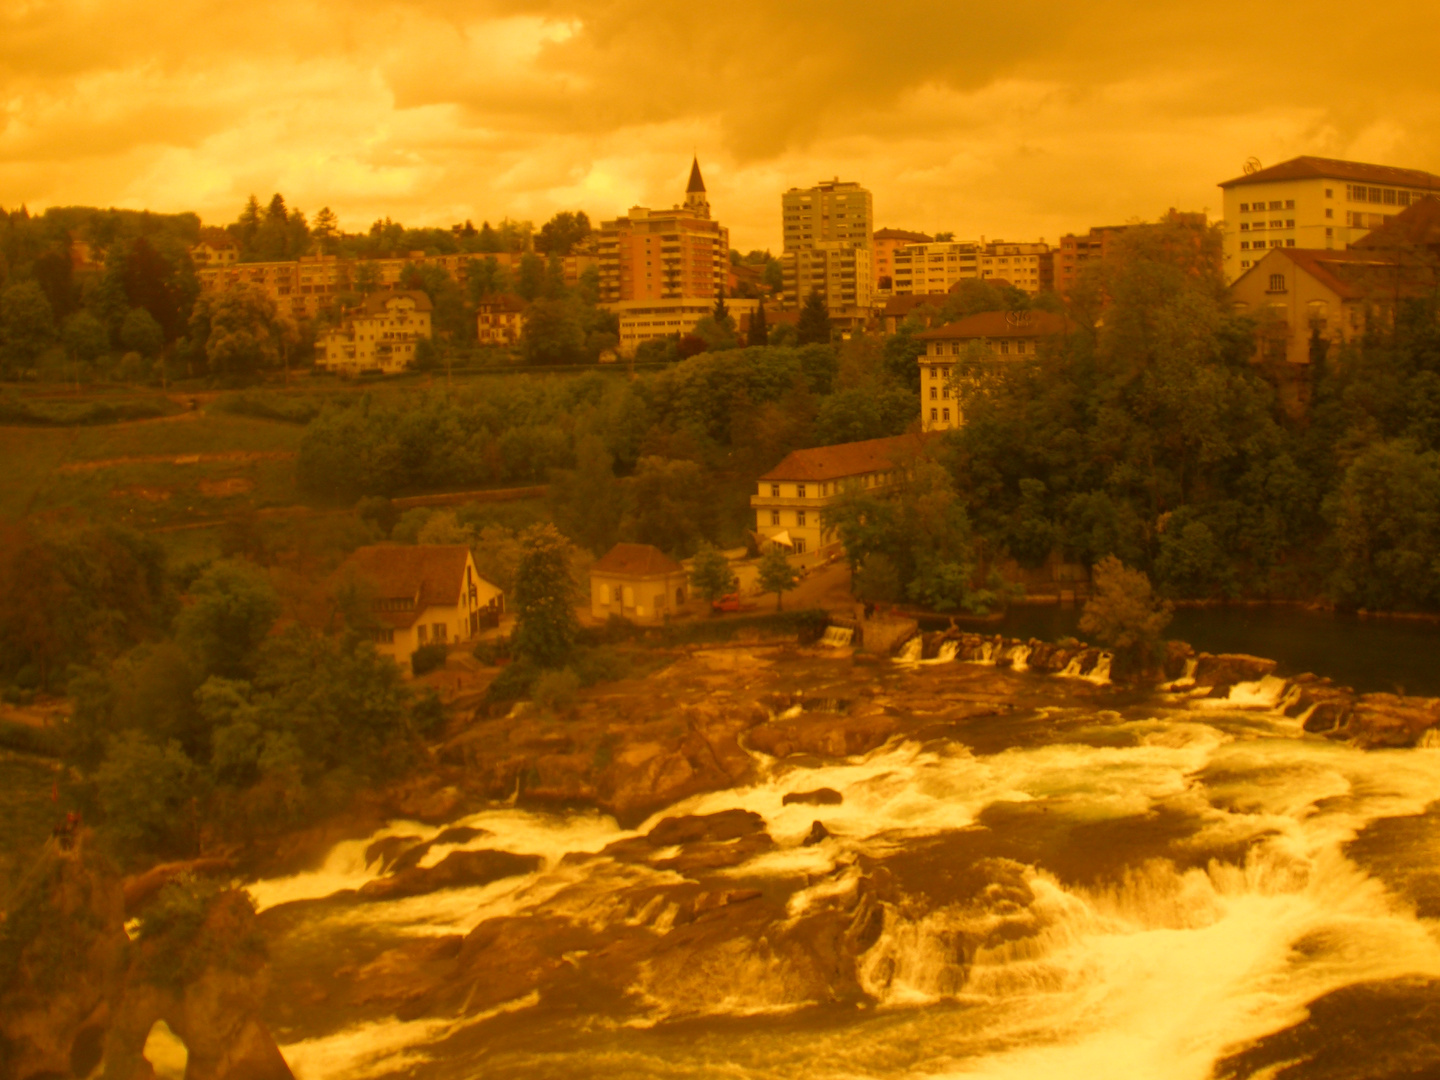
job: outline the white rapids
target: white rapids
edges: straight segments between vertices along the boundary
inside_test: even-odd
[[[1412,974],[1440,976],[1440,933],[1344,855],[1343,845],[1377,818],[1419,813],[1440,793],[1440,754],[1433,750],[1365,752],[1302,734],[1274,709],[1288,700],[1283,679],[1237,685],[1226,700],[1189,700],[1137,720],[1096,712],[1088,730],[1123,728],[1126,740],[1028,745],[981,757],[958,745],[891,744],[865,756],[807,768],[775,763],[753,787],[703,794],[675,805],[631,833],[598,814],[556,816],[499,808],[455,822],[489,831],[463,845],[542,855],[544,866],[524,877],[405,899],[336,907],[324,915],[327,926],[366,924],[413,936],[463,932],[498,914],[560,913],[598,925],[623,917],[604,902],[616,881],[657,871],[600,860],[563,861],[649,829],[663,816],[745,809],[761,815],[778,847],[726,872],[734,878],[791,880],[790,917],[855,887],[859,864],[977,824],[988,807],[1033,805],[1082,824],[1143,819],[1162,809],[1192,822],[1188,844],[1240,853],[1193,870],[1137,856],[1118,879],[1082,888],[1021,859],[1032,932],[1006,937],[956,966],[951,941],[974,920],[1017,917],[949,908],[887,912],[880,937],[859,960],[859,979],[876,1003],[845,1024],[778,1031],[763,1027],[651,1045],[638,1027],[593,1030],[571,1051],[535,1047],[533,1061],[512,1050],[505,1075],[613,1075],[759,1078],[786,1075],[835,1077],[1126,1078],[1204,1080],[1225,1050],[1302,1020],[1308,1000],[1354,982]],[[438,1043],[481,1018],[369,1022],[282,1046],[299,1080],[351,1080],[389,1075],[446,1078],[491,1070],[447,1065]],[[437,828],[397,821],[367,840],[340,844],[320,871],[248,886],[261,909],[359,887],[379,871],[363,864],[365,847],[384,835],[436,836]],[[761,984],[737,982],[723,999],[738,1018],[806,1004],[767,999]],[[785,805],[785,796],[824,787],[843,794],[840,805]],[[801,843],[816,818],[823,818],[831,838],[807,847]],[[1072,674],[1099,683],[1108,678],[1108,655],[1092,672]],[[517,1016],[539,1004],[528,997],[503,1006]],[[423,864],[435,864],[454,846],[428,851]]]

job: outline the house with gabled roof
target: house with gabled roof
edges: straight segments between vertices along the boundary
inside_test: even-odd
[[[756,516],[756,534],[763,543],[777,545],[796,555],[825,554],[839,550],[840,538],[824,527],[821,514],[847,490],[886,491],[902,480],[909,463],[924,450],[925,436],[918,434],[903,435],[792,451],[776,466],[758,479],[756,494],[749,499]]]
[[[363,547],[355,551],[337,573],[337,584],[357,589],[361,602],[369,606],[376,649],[402,663],[421,645],[459,643],[471,639],[484,627],[497,625],[505,607],[503,590],[479,575],[469,548],[463,545],[407,545],[389,544]]]
[[[651,544],[619,543],[590,566],[591,615],[602,620],[614,614],[639,622],[657,622],[674,613],[685,603],[688,593],[688,576],[681,565]]]
[[[364,372],[397,373],[414,364],[419,341],[431,339],[433,306],[427,294],[418,290],[378,291],[366,297],[360,306],[346,313],[341,326],[318,336],[315,349],[315,362],[318,369],[354,375]]]
[[[982,312],[914,335],[915,340],[924,344],[925,352],[917,358],[921,369],[921,421],[925,431],[944,430],[959,427],[963,422],[961,402],[957,395],[956,367],[962,360],[972,365],[977,357],[999,364],[1035,358],[1043,341],[1063,336],[1071,328],[1064,315],[1041,310]]]

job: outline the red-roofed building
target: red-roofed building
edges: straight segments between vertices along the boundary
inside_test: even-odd
[[[1000,363],[1033,359],[1044,340],[1065,335],[1070,327],[1064,315],[1046,311],[998,311],[979,313],[934,329],[916,333],[915,340],[925,343],[925,352],[918,359],[921,369],[921,416],[923,429],[929,431],[944,430],[960,426],[963,422],[961,402],[956,394],[955,365],[962,361],[972,363],[979,359],[988,359]],[[985,351],[977,355],[976,346]]]
[[[377,650],[403,663],[419,646],[464,641],[474,636],[483,626],[496,625],[504,609],[504,592],[478,575],[468,547],[461,545],[376,545],[357,549],[336,574],[339,582],[356,587],[369,602],[376,627],[374,633]]]
[[[896,252],[907,245],[932,243],[933,239],[929,234],[901,229],[883,228],[873,232],[872,245],[872,270],[875,281],[875,291],[880,296],[890,296],[894,287],[894,257]]]
[[[793,451],[757,481],[757,492],[750,500],[756,515],[756,534],[797,554],[819,553],[838,548],[839,539],[823,528],[821,515],[846,489],[881,490],[889,488],[901,477],[909,461],[923,451],[924,436],[912,434]]]
[[[1344,250],[1421,198],[1440,191],[1440,176],[1420,170],[1304,156],[1267,168],[1257,168],[1219,185],[1223,192],[1225,228],[1225,272],[1231,282],[1255,266],[1270,250],[1281,249]]]
[[[657,548],[649,544],[617,543],[611,550],[591,565],[591,612],[596,619],[604,619],[613,613],[640,622],[658,622],[684,605],[687,595],[688,579],[684,568]]]
[[[1435,265],[1429,260],[1400,259],[1394,251],[1361,247],[1348,250],[1278,249],[1268,252],[1229,287],[1235,309],[1257,320],[1256,359],[1265,365],[1279,384],[1282,402],[1292,414],[1302,411],[1309,400],[1313,364],[1333,346],[1344,344],[1363,334],[1370,319],[1388,319],[1396,299],[1433,291],[1436,283]]]

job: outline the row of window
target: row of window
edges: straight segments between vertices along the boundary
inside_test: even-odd
[[[930,418],[933,423],[941,420],[943,415],[943,422],[949,423],[951,418],[949,407],[938,410],[932,407],[930,410]]]
[[[1295,219],[1273,219],[1268,222],[1268,227],[1272,229],[1287,228],[1293,228],[1297,225]],[[1267,224],[1264,220],[1251,223],[1241,222],[1240,227],[1240,232],[1255,231],[1262,231],[1267,228]]]
[[[1360,185],[1346,185],[1346,199],[1355,202],[1367,202],[1388,205],[1409,206],[1413,200],[1417,202],[1426,196],[1426,192],[1412,192],[1400,189],[1383,188]]]
[[[1241,213],[1252,212],[1264,212],[1270,210],[1295,209],[1295,200],[1272,200],[1268,202],[1241,203],[1239,209]]]
[[[795,520],[793,524],[797,527],[803,527],[807,525],[807,512],[803,510],[795,511]],[[782,515],[780,510],[771,510],[771,526],[780,526],[782,523]]]
[[[448,640],[448,632],[447,625],[442,622],[438,622],[429,627],[422,623],[416,626],[416,640],[418,645],[424,645],[428,643],[445,644]]]
[[[1265,241],[1258,240],[1253,242],[1245,241],[1240,241],[1240,249],[1243,250],[1264,250],[1267,246]],[[1270,240],[1268,244],[1269,248],[1292,247],[1296,247],[1296,241],[1292,238],[1283,241],[1278,239]],[[1327,237],[1332,231],[1327,229]]]

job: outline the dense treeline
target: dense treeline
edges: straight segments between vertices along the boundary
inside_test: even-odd
[[[1435,296],[1402,299],[1394,319],[1378,304],[1360,341],[1317,353],[1312,407],[1296,418],[1282,410],[1269,370],[1254,362],[1256,321],[1231,309],[1221,275],[1218,232],[1171,222],[1127,231],[1116,256],[1090,277],[1071,305],[1077,329],[1029,365],[1012,365],[965,384],[967,425],[948,440],[947,456],[977,532],[990,554],[1037,567],[1054,553],[1091,566],[1108,554],[1147,570],[1166,594],[1179,597],[1329,597],[1341,604],[1385,608],[1431,607],[1440,602],[1440,425],[1440,327]]]

